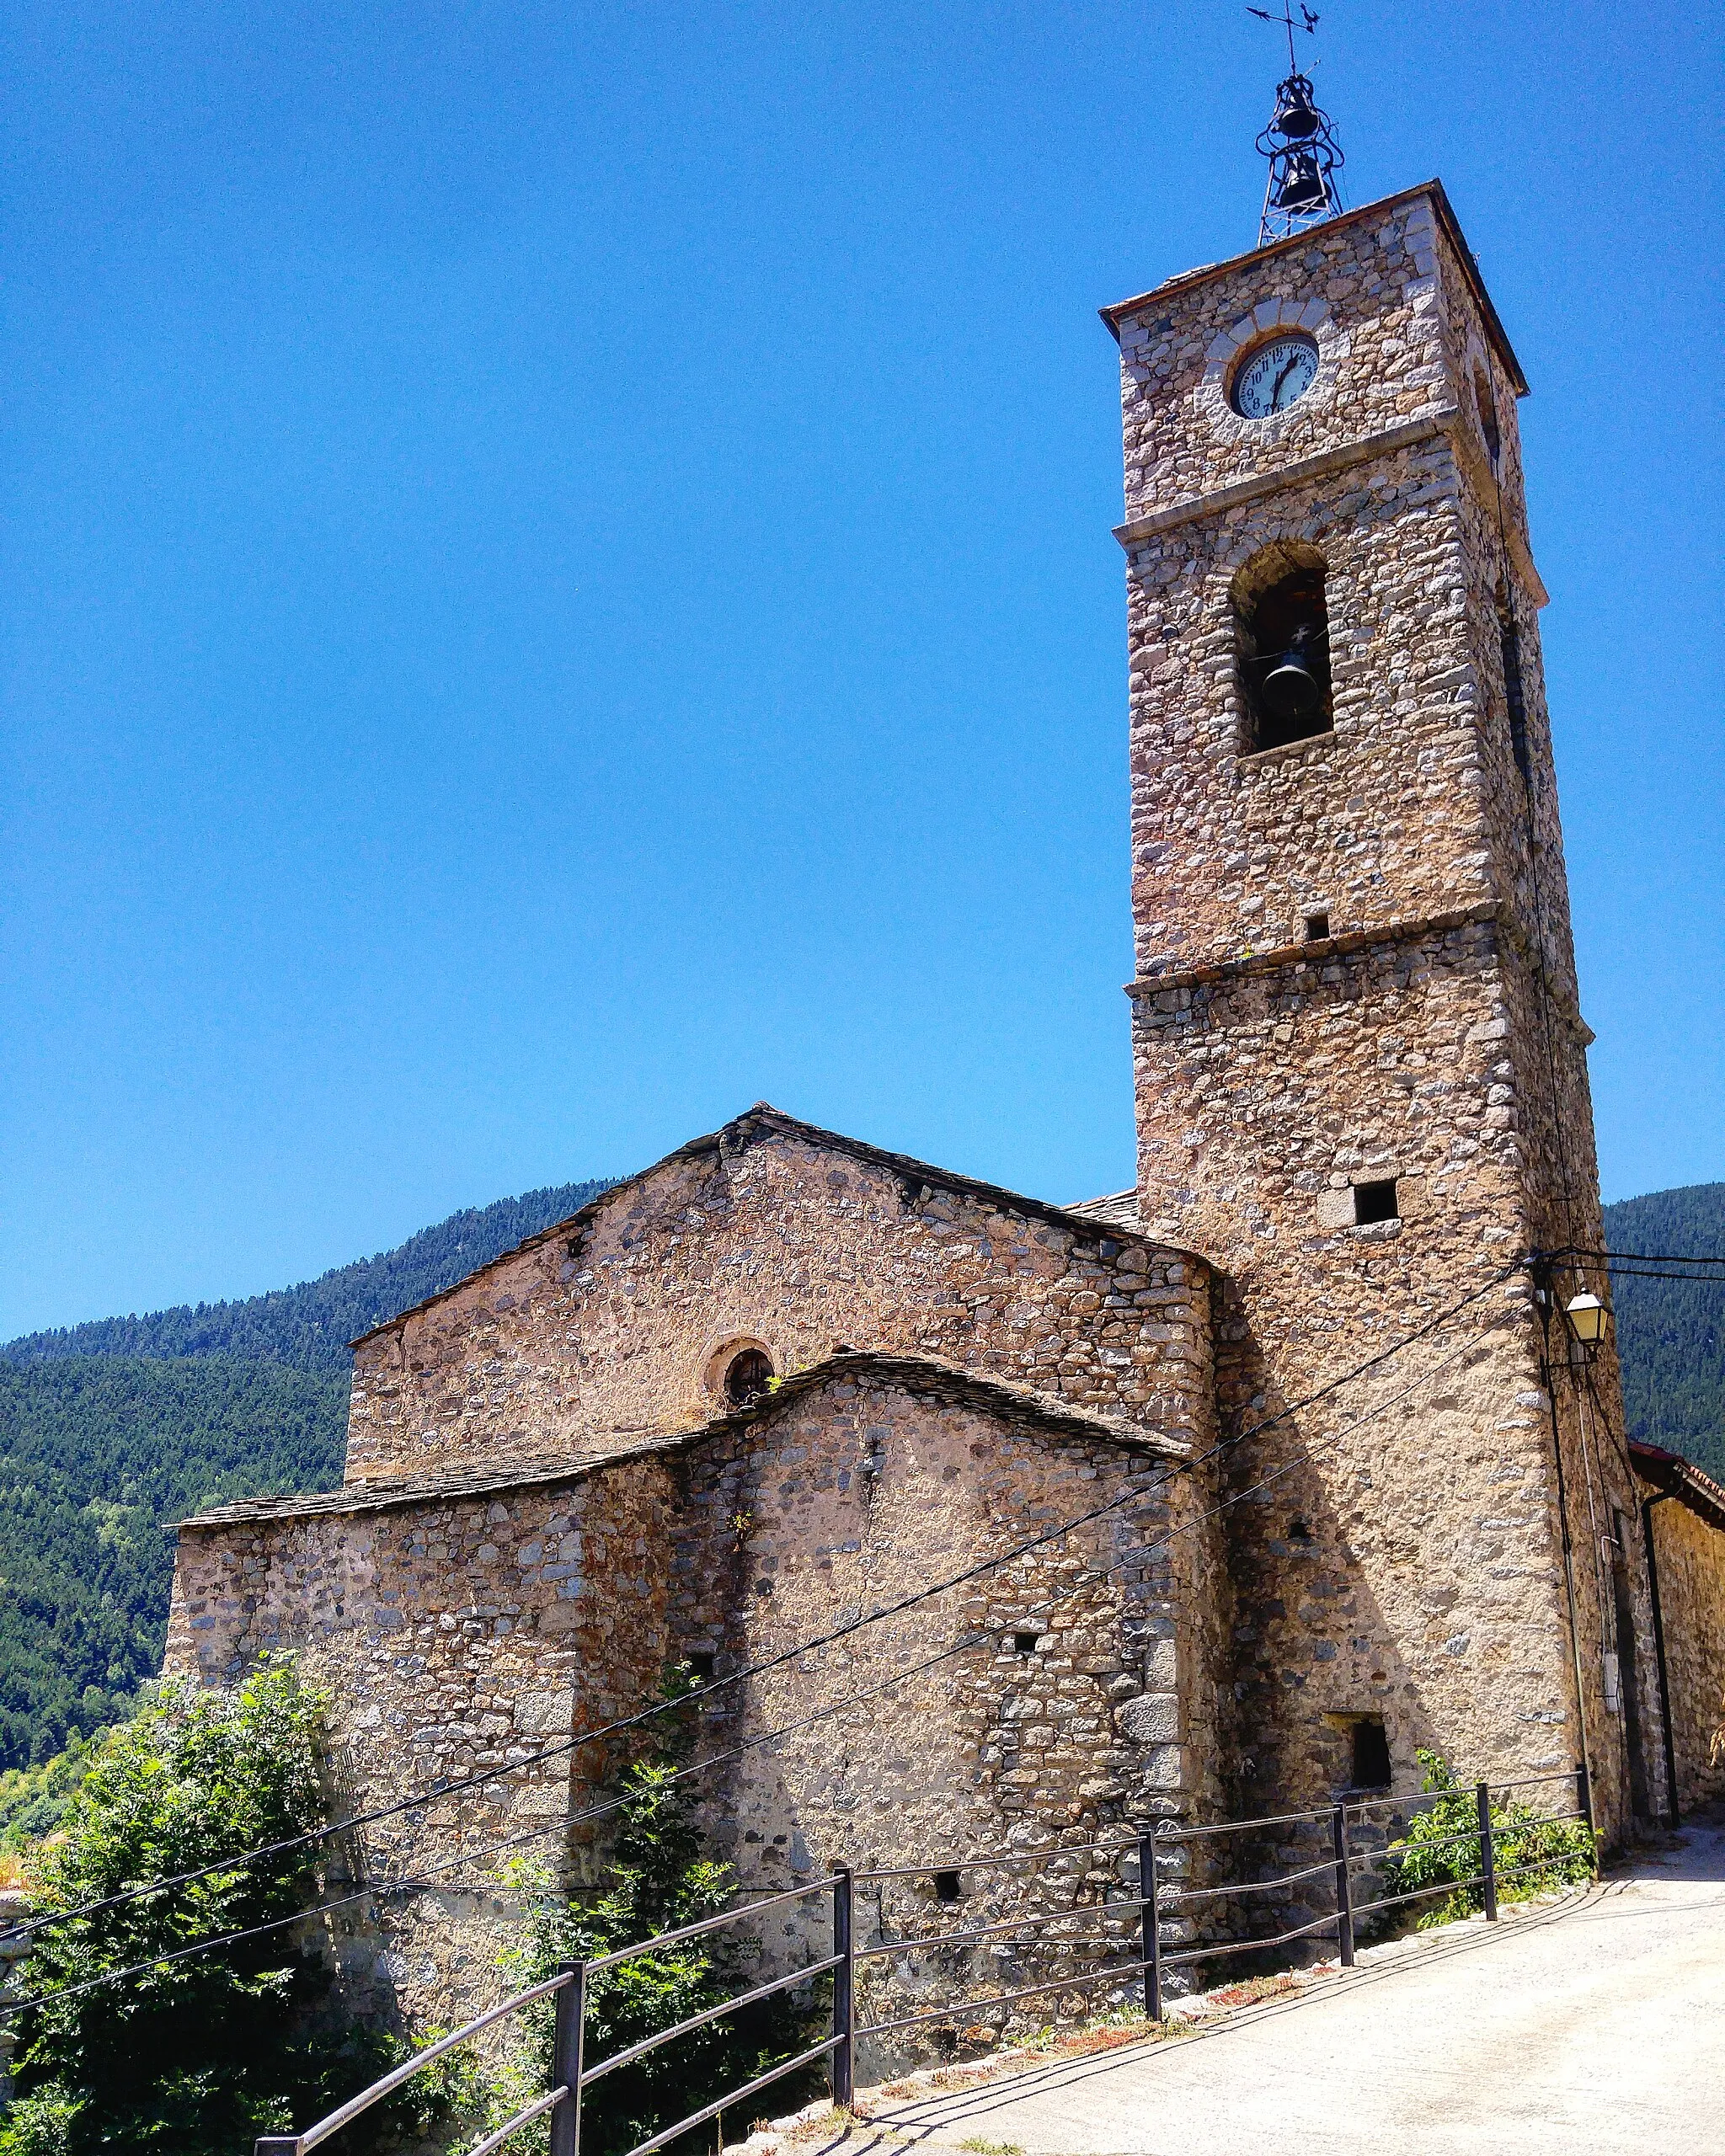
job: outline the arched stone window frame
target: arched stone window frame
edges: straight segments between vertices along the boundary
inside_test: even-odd
[[[781,1358],[768,1341],[750,1332],[728,1336],[709,1351],[703,1364],[702,1380],[703,1391],[723,1409],[730,1406],[726,1390],[726,1376],[732,1364],[740,1355],[752,1351],[765,1355],[776,1374],[782,1375],[783,1365]]]
[[[1234,661],[1228,673],[1228,705],[1234,753],[1242,760],[1280,759],[1311,751],[1315,744],[1333,742],[1335,736],[1334,696],[1336,685],[1334,565],[1332,549],[1300,529],[1270,531],[1260,529],[1242,537],[1218,564],[1215,582]],[[1257,744],[1254,715],[1243,677],[1241,651],[1242,611],[1250,580],[1267,586],[1279,574],[1298,567],[1316,570],[1323,582],[1330,706],[1325,726],[1281,744],[1264,748]]]
[[[1267,297],[1220,334],[1209,347],[1196,394],[1199,408],[1216,435],[1226,443],[1274,444],[1295,422],[1307,420],[1333,406],[1340,366],[1350,350],[1350,341],[1324,300]],[[1229,401],[1229,387],[1241,358],[1278,333],[1299,330],[1311,337],[1318,347],[1318,369],[1311,387],[1285,412],[1254,420],[1236,412]]]

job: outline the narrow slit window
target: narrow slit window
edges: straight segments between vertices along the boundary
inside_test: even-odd
[[[1352,1732],[1352,1764],[1351,1786],[1356,1790],[1374,1790],[1389,1787],[1393,1778],[1386,1733],[1381,1719],[1365,1716],[1354,1723]]]
[[[1392,1178],[1362,1182],[1353,1186],[1355,1225],[1371,1225],[1400,1218],[1397,1181]]]
[[[1524,782],[1530,782],[1530,762],[1527,729],[1525,687],[1519,628],[1507,601],[1500,594],[1499,610],[1500,652],[1512,754]]]

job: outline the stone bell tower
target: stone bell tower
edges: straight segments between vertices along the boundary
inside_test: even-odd
[[[1105,310],[1122,352],[1130,608],[1135,1045],[1140,1216],[1149,1232],[1200,1251],[1225,1276],[1220,1322],[1232,1624],[1233,1763],[1241,1804],[1268,1810],[1352,1786],[1418,1786],[1415,1748],[1435,1746],[1466,1776],[1540,1774],[1589,1759],[1599,1823],[1610,1834],[1663,1800],[1648,1610],[1612,1354],[1581,1365],[1560,1306],[1599,1276],[1530,1269],[1534,1252],[1602,1246],[1596,1166],[1536,617],[1546,597],[1528,546],[1516,407],[1527,386],[1441,187],[1432,181]],[[1342,1374],[1427,1325],[1434,1329],[1370,1374],[1303,1406]]]

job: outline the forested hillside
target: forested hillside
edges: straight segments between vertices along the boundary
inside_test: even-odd
[[[0,1350],[0,1772],[42,1760],[115,1718],[142,1681],[159,1668],[172,1566],[171,1522],[216,1501],[328,1486],[341,1477],[351,1336],[454,1281],[518,1241],[574,1212],[609,1184],[589,1181],[540,1190],[452,1216],[393,1250],[298,1286],[248,1299],[109,1320],[27,1337]]]
[[[522,1240],[579,1209],[615,1179],[601,1179],[547,1187],[455,1214],[391,1251],[331,1270],[312,1282],[237,1301],[183,1305],[142,1315],[110,1318],[22,1337],[0,1348],[0,1357],[16,1364],[79,1355],[169,1357],[228,1355],[287,1363],[305,1368],[348,1369],[347,1342],[364,1331],[443,1289]]]
[[[172,1564],[172,1541],[165,1524],[223,1497],[325,1485],[340,1476],[347,1381],[340,1374],[229,1357],[173,1359],[78,1357],[23,1368],[0,1364],[0,1769],[42,1759],[113,1719],[119,1705],[159,1668]]]
[[[1618,1278],[1613,1294],[1624,1386],[1626,1417],[1632,1435],[1680,1453],[1725,1481],[1725,1279],[1712,1282]],[[1675,1188],[1621,1202],[1605,1209],[1606,1246],[1614,1251],[1682,1257],[1725,1257],[1725,1182]]]

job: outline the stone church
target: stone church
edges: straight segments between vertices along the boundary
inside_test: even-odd
[[[1627,1449],[1611,1337],[1583,1349],[1567,1307],[1605,1281],[1592,1116],[1567,896],[1516,413],[1527,384],[1441,186],[1430,182],[1105,309],[1122,361],[1129,670],[1137,1184],[1086,1203],[1052,1205],[810,1126],[761,1102],[356,1343],[345,1480],[336,1492],[223,1506],[180,1528],[168,1663],[227,1683],[262,1651],[293,1647],[333,1693],[344,1801],[366,1810],[460,1783],[367,1831],[366,1876],[393,1886],[353,1953],[410,2013],[447,2013],[494,1990],[499,1844],[577,1865],[636,1732],[569,1742],[637,1712],[679,1662],[701,1679],[699,1802],[713,1845],[751,1886],[1047,1842],[1146,1818],[1237,1819],[1419,1782],[1416,1750],[1434,1746],[1468,1779],[1589,1769],[1606,1840],[1722,1790],[1701,1726],[1725,1680],[1725,1492]],[[1648,1495],[1686,1537],[1657,1609]]]

